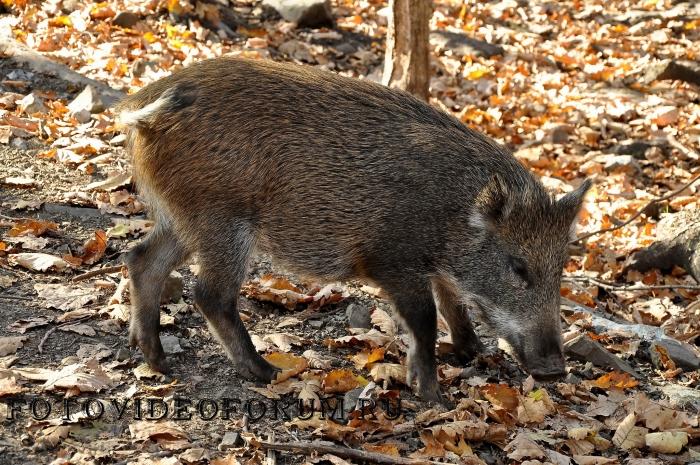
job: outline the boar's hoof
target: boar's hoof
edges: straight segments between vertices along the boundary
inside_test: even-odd
[[[440,386],[437,382],[431,383],[427,386],[419,385],[418,392],[419,397],[423,400],[427,402],[433,402],[444,406],[449,408],[449,403],[443,396],[441,392]]]
[[[139,347],[143,353],[146,362],[152,370],[165,374],[169,372],[169,368],[164,351],[158,337],[155,341],[152,339],[147,341],[142,339],[135,338],[130,338],[130,343],[131,347]]]
[[[462,364],[467,364],[474,360],[479,353],[483,352],[484,348],[483,344],[478,340],[473,342],[462,344],[454,344],[454,353],[458,361]]]
[[[280,369],[272,365],[260,356],[254,359],[243,360],[236,362],[236,368],[241,375],[246,378],[252,380],[257,380],[269,383],[275,380],[277,376],[281,371]]]

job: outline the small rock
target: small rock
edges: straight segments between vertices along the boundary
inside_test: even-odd
[[[163,349],[166,354],[173,355],[178,354],[184,352],[184,351],[180,345],[179,340],[176,336],[170,335],[160,335],[160,338]]]
[[[76,112],[72,113],[72,116],[81,124],[88,123],[91,119],[91,113],[87,109],[83,109]]]
[[[71,115],[75,115],[79,111],[85,110],[91,113],[97,113],[101,112],[105,109],[105,105],[97,90],[93,86],[89,85],[84,88],[84,90],[67,106]]]
[[[570,384],[574,384],[576,385],[581,383],[581,379],[572,373],[568,373],[564,381],[565,383]]]
[[[667,396],[671,405],[676,408],[683,409],[691,408],[700,413],[700,390],[672,384],[669,384],[661,387],[662,392]]]
[[[325,26],[332,27],[334,22],[330,2],[327,0],[264,0],[262,5],[270,7],[277,11],[283,19],[295,23],[300,27],[310,27],[315,28]]]
[[[356,407],[359,399],[364,389],[363,387],[359,387],[346,392],[343,399],[343,404],[346,415],[353,411]]]
[[[140,16],[132,12],[127,11],[123,11],[116,15],[112,21],[112,24],[118,26],[126,28],[131,28],[141,20]]]
[[[371,317],[369,311],[366,307],[358,305],[358,304],[349,304],[346,310],[346,314],[348,322],[349,327],[356,328],[364,328],[368,329],[372,327]]]
[[[130,351],[126,348],[122,347],[116,352],[115,356],[115,360],[119,361],[120,362],[126,361],[130,359],[131,355]]]
[[[30,93],[20,100],[16,102],[17,106],[19,107],[20,111],[28,115],[36,113],[43,113],[47,110],[44,104],[43,99],[34,93]]]
[[[689,344],[669,338],[665,338],[654,341],[650,346],[649,351],[651,360],[655,367],[663,369],[662,354],[667,354],[670,359],[679,367],[688,371],[696,370],[700,369],[700,356],[697,351]]]
[[[305,62],[310,63],[314,61],[313,55],[312,55],[308,45],[298,40],[290,40],[281,44],[278,49],[280,52],[285,54],[297,60]]]
[[[219,451],[224,451],[241,446],[245,443],[238,432],[226,432],[219,445],[218,448]]]
[[[6,79],[10,81],[31,81],[35,73],[26,71],[20,69],[16,69],[7,74]]]
[[[161,296],[161,303],[175,303],[180,301],[182,297],[183,293],[183,289],[184,285],[182,275],[174,270],[167,279]]]
[[[590,362],[586,362],[582,370],[580,371],[580,375],[589,380],[594,378],[596,375],[594,371],[595,370],[594,365]]]
[[[308,323],[310,326],[316,329],[319,329],[323,327],[324,325],[324,321],[319,319],[315,319],[313,320],[309,320]]]
[[[585,335],[580,335],[571,340],[567,341],[564,345],[564,349],[567,354],[581,360],[590,362],[599,367],[609,368],[624,371],[636,377],[639,376],[633,368],[626,362],[620,358],[606,350],[602,345]]]

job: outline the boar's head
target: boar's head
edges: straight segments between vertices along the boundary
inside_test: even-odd
[[[536,379],[547,380],[562,377],[565,373],[560,321],[560,285],[562,270],[568,257],[568,245],[585,194],[592,183],[586,181],[577,189],[556,200],[536,181],[510,185],[503,177],[495,176],[479,191],[469,222],[475,233],[472,245],[462,252],[462,271],[457,277],[459,291],[466,302],[470,301],[479,312],[484,322],[509,343],[519,361]]]

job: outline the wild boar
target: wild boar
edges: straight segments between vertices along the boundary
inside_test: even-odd
[[[436,374],[435,347],[438,309],[448,322],[457,356],[468,362],[482,347],[465,310],[471,305],[496,333],[511,343],[521,364],[537,378],[546,379],[563,375],[565,367],[560,330],[560,280],[571,229],[590,183],[586,181],[558,201],[502,146],[462,124],[459,120],[403,92],[364,80],[352,79],[310,67],[234,58],[221,58],[199,62],[151,84],[125,99],[118,107],[118,122],[126,128],[136,184],[150,207],[156,225],[147,238],[127,254],[131,286],[130,344],[140,347],[148,363],[158,371],[166,368],[159,336],[159,297],[167,275],[194,253],[201,265],[194,294],[195,303],[241,374],[269,382],[278,371],[257,353],[236,309],[239,293],[252,252],[262,251],[293,272],[323,280],[364,280],[382,288],[390,297],[413,340],[408,355],[409,382],[417,380],[419,395],[428,400],[441,400]]]

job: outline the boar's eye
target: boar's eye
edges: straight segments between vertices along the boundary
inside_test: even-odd
[[[524,261],[518,257],[510,256],[509,259],[509,264],[514,273],[524,282],[526,286],[529,285],[529,281],[528,276],[527,267]]]

